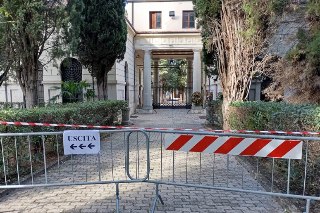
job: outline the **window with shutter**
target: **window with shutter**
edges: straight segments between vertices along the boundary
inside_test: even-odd
[[[183,20],[182,27],[185,28],[195,28],[194,12],[195,11],[183,11],[183,15],[182,22]]]
[[[150,12],[150,29],[161,29],[161,12]]]

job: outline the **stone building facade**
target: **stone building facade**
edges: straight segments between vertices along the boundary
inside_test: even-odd
[[[138,107],[149,113],[162,100],[158,97],[165,91],[152,89],[160,87],[159,71],[158,64],[160,59],[182,59],[186,60],[188,65],[186,85],[186,90],[182,96],[186,104],[191,102],[191,93],[197,91],[202,93],[204,97],[208,92],[213,91],[215,95],[221,90],[219,86],[219,80],[208,79],[204,71],[204,65],[201,59],[202,55],[202,40],[200,31],[197,27],[197,23],[193,11],[193,5],[191,0],[173,0],[169,1],[141,0],[127,0],[126,10],[127,26],[128,31],[125,58],[120,62],[116,62],[112,69],[108,74],[108,98],[111,100],[126,100],[130,108],[130,114],[133,114]],[[90,84],[90,89],[96,90],[95,86],[96,82],[85,67],[81,66],[80,62],[75,58],[72,59],[72,67],[66,70],[63,65],[65,58],[57,60],[56,64],[51,63],[44,66],[39,73],[39,88],[40,90],[39,103],[44,103],[61,92],[52,88],[54,86],[60,86],[62,80],[68,79],[73,77],[85,81]],[[12,79],[4,83],[0,90],[0,102],[23,102],[23,94],[18,84]],[[176,96],[172,96],[169,100],[176,101]],[[260,94],[260,90],[256,89],[255,94]],[[255,95],[254,100],[260,99]],[[194,110],[196,106],[192,106]]]

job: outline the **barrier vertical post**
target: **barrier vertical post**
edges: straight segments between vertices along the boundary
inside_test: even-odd
[[[227,158],[227,187],[229,187],[229,165],[230,161],[229,163],[229,157],[230,157],[228,153]]]
[[[138,169],[139,166],[138,165],[139,158],[138,154],[139,156],[138,151],[138,140],[139,142],[138,136],[138,132],[137,134],[137,140],[136,155],[136,179],[138,179],[138,175],[139,167]]]
[[[172,181],[174,182],[174,178],[175,170],[174,165],[175,167],[175,159],[174,150],[173,152],[173,177]]]
[[[199,184],[201,184],[201,171],[202,173],[201,166],[201,152],[200,154],[200,160],[199,158],[200,164],[200,169],[199,180]]]
[[[74,166],[73,158],[73,154],[71,154],[71,161],[72,173],[73,183],[74,181],[74,175],[73,164]]]
[[[98,167],[99,177],[99,181],[101,181],[101,169],[100,156],[100,152],[99,150],[98,157]]]
[[[303,190],[303,197],[305,194],[306,183],[307,173],[307,168],[308,154],[308,146],[309,142],[308,140],[306,146],[306,150],[305,165],[304,177]]]
[[[290,173],[291,163],[291,159],[288,159],[288,170],[287,185],[287,194],[289,194],[290,182]]]
[[[214,170],[215,162],[215,154],[212,155],[214,155],[213,164],[213,187],[214,185],[215,180],[214,182],[215,179],[215,168]]]
[[[160,144],[161,148],[161,179],[162,181],[163,173],[162,175],[163,169],[163,160],[162,162],[163,154],[163,140],[162,136],[163,138],[162,134],[162,132],[160,136],[161,138],[161,146]]]
[[[112,179],[114,182],[114,167],[113,152],[113,144],[112,139],[110,145],[112,146],[110,147],[111,151],[111,158],[112,172]]]
[[[5,185],[7,185],[7,181],[6,168],[5,157],[4,152],[3,141],[3,137],[1,137],[1,143],[2,153],[3,167],[4,175]]]
[[[45,138],[43,134],[42,136],[42,140],[43,150],[44,163],[45,179],[46,185],[48,180],[47,179],[47,171],[46,156],[45,142]]]
[[[124,174],[126,178],[127,181],[126,170],[126,148],[125,150],[126,144],[126,134],[124,131],[124,154],[125,152],[124,159],[124,165],[125,163],[124,170]]]
[[[86,182],[88,182],[88,175],[87,162],[87,154],[85,154],[85,158],[86,172]]]
[[[186,183],[188,183],[188,168],[187,170],[188,164],[188,151],[186,154]]]
[[[271,187],[271,192],[273,192],[274,178],[274,167],[275,165],[274,158],[272,158],[272,174]]]
[[[57,153],[57,159],[59,174],[58,172],[59,178],[60,180],[60,162],[59,149],[58,136],[57,134],[55,138],[56,138]]]
[[[244,189],[244,167],[242,167],[242,189]],[[243,158],[242,161],[244,161]]]
[[[257,158],[257,172],[256,176],[257,178],[256,177],[257,183],[257,190],[259,190],[259,158]]]
[[[16,158],[16,165],[17,171],[18,183],[20,186],[20,180],[19,167],[18,160],[19,162],[18,157],[17,142],[16,135],[14,138],[15,144]]]
[[[32,186],[34,182],[33,171],[32,160],[31,145],[30,140],[30,136],[27,137],[29,152],[29,156],[30,166],[31,178]]]

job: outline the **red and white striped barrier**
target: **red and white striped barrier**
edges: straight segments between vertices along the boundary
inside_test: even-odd
[[[0,125],[10,125],[31,126],[42,126],[63,127],[70,127],[87,128],[91,128],[112,129],[131,129],[152,130],[156,130],[177,131],[190,131],[211,132],[222,132],[237,133],[235,132],[242,133],[249,133],[270,134],[282,134],[301,135],[320,135],[320,132],[302,132],[280,131],[265,131],[243,130],[224,130],[202,129],[188,129],[166,128],[154,128],[134,127],[112,126],[105,126],[85,125],[63,124],[55,124],[41,123],[19,122],[14,122],[0,121]]]
[[[265,139],[247,138],[225,137],[209,136],[191,135],[165,134],[165,146],[166,150],[170,150],[192,152],[212,153],[219,154],[242,155],[246,156],[269,157],[275,158],[298,159],[302,159],[302,142],[297,140],[287,140]]]

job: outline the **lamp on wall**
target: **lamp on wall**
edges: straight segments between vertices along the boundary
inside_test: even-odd
[[[171,17],[173,19],[175,16],[175,12],[173,11],[169,11],[169,17]]]

